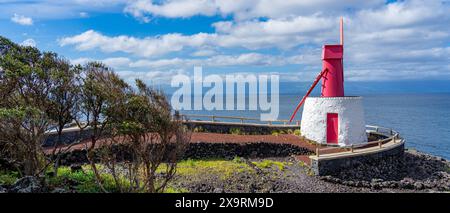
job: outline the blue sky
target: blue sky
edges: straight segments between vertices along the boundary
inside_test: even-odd
[[[137,77],[157,83],[169,83],[172,76],[180,73],[191,74],[195,65],[202,65],[205,74],[256,73],[264,74],[271,73],[280,75],[281,81],[310,82],[321,69],[320,53],[322,44],[338,42],[338,22],[341,15],[345,19],[345,76],[347,81],[434,80],[450,80],[450,1],[429,0],[425,1],[414,0],[398,1],[370,0],[363,1],[351,0],[332,1],[324,0],[242,0],[238,1],[220,0],[109,0],[90,1],[86,0],[26,0],[22,1],[0,0],[0,34],[18,43],[35,46],[42,50],[56,52],[75,63],[84,63],[89,60],[100,60],[114,68],[117,73],[129,81]]]

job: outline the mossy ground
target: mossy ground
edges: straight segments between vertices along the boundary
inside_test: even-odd
[[[308,166],[292,157],[278,158],[248,159],[236,157],[233,159],[190,159],[181,161],[178,163],[176,175],[166,188],[165,193],[202,192],[252,192],[365,192],[417,192],[417,189],[401,188],[384,188],[380,189],[369,187],[356,187],[329,181],[313,175]],[[81,171],[73,171],[68,167],[61,167],[56,177],[50,176],[50,170],[46,178],[46,186],[50,193],[53,189],[62,188],[67,192],[87,193],[91,192],[95,193],[102,192],[95,181],[94,175],[89,165],[84,165]],[[447,162],[445,167],[435,169],[437,160],[429,160],[428,157],[415,157],[409,153],[411,163],[418,164],[410,169],[412,173],[417,174],[416,168],[428,168],[445,176],[437,180],[443,186],[448,186],[448,181],[449,165]],[[105,166],[98,165],[99,170],[103,171],[104,188],[109,192],[119,192],[120,190],[116,187],[112,176],[106,173],[107,169]],[[18,173],[0,171],[0,185],[8,189],[19,177]],[[161,176],[165,170],[162,167],[157,170],[157,175]],[[423,191],[449,191],[445,189],[436,188],[431,190],[420,190]],[[127,171],[123,169],[120,171]]]
[[[241,177],[242,175],[253,176],[257,175],[258,169],[273,172],[282,172],[287,165],[291,165],[291,162],[285,162],[266,159],[262,160],[248,160],[240,157],[236,157],[230,160],[224,159],[191,159],[180,161],[177,165],[177,169],[175,178],[169,184],[165,191],[167,193],[171,193],[190,192],[189,186],[195,183],[204,181],[206,179],[213,179],[223,183],[231,181],[237,177]],[[96,183],[94,174],[89,165],[84,165],[80,171],[73,171],[68,167],[60,167],[56,176],[47,175],[46,182],[50,188],[61,188],[69,192],[86,193],[97,193],[102,191]],[[16,172],[0,172],[0,185],[9,186],[13,185],[15,181],[20,177]],[[102,176],[104,189],[109,192],[119,192],[120,190],[116,187],[112,175],[103,172]],[[164,173],[164,165],[157,169],[157,173]],[[121,182],[126,188],[127,181],[123,175]],[[106,168],[102,165],[98,165],[99,170],[103,170]]]

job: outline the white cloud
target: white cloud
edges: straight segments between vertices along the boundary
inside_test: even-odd
[[[161,16],[173,18],[182,17],[184,18],[189,17],[196,15],[205,15],[210,16],[216,14],[216,6],[213,1],[205,0],[191,0],[175,1],[171,1],[167,4],[159,5],[147,0],[139,0],[135,1],[130,1],[126,7],[125,7],[124,11],[131,14],[135,17],[140,19],[146,22],[150,21],[149,13],[156,16]]]
[[[400,1],[387,4],[383,1],[358,1],[357,7],[351,4],[356,2],[351,0],[338,1],[318,0],[296,1],[292,0],[278,1],[255,0],[241,1],[217,0],[208,1],[180,0],[169,0],[156,2],[145,0],[129,2],[126,12],[144,21],[148,21],[156,17],[183,18],[199,15],[207,16],[220,15],[234,17],[213,24],[214,32],[186,35],[175,33],[147,37],[119,36],[109,36],[93,30],[58,40],[62,46],[73,45],[80,51],[99,50],[106,53],[121,52],[138,56],[138,60],[122,61],[120,65],[128,68],[168,70],[198,65],[217,67],[236,66],[257,66],[262,67],[295,64],[302,64],[300,74],[312,79],[321,68],[320,47],[324,43],[338,43],[338,17],[344,14],[345,26],[345,68],[346,78],[350,80],[429,78],[438,78],[438,72],[443,76],[450,76],[449,66],[450,22],[450,4],[436,0],[427,1],[417,0]]]
[[[15,13],[11,18],[11,21],[18,24],[23,25],[28,25],[26,26],[33,25],[33,21],[32,18],[21,15],[19,15]]]
[[[27,39],[25,40],[20,44],[23,46],[25,46],[36,47],[36,43],[35,40],[31,39]]]
[[[441,1],[435,1],[409,0],[411,1],[398,2],[389,4],[384,7],[380,9],[366,9],[362,10],[357,13],[358,20],[361,20],[361,23],[371,23],[372,26],[367,25],[361,27],[365,27],[365,29],[369,29],[376,25],[376,29],[382,29],[396,27],[408,27],[415,26],[426,25],[437,18],[444,17],[448,11],[448,6],[442,5]]]
[[[237,24],[233,24],[233,22],[218,22],[214,24],[217,32],[232,34],[242,36],[253,35],[251,36],[268,35],[284,35],[310,33],[317,32],[330,29],[335,25],[335,20],[330,18],[326,18],[315,15],[308,17],[304,17],[300,16],[292,18],[270,19],[264,22],[260,21],[254,21],[238,22]]]
[[[139,60],[135,62],[130,63],[130,67],[160,68],[167,67],[187,67],[200,66],[215,67],[238,66],[274,66],[278,65],[287,64],[287,61],[277,56],[265,55],[257,53],[245,53],[247,54],[233,55],[218,55],[203,59],[189,59],[175,58],[171,59],[149,60]]]
[[[80,12],[79,15],[81,18],[88,18],[89,16],[90,15],[86,12]]]
[[[200,50],[196,51],[191,54],[193,56],[199,57],[206,56],[211,56],[216,54],[217,52],[213,50],[205,49]]]
[[[89,30],[81,34],[69,37],[65,37],[59,40],[60,46],[74,45],[79,50],[83,51],[97,49],[107,53],[116,52],[123,52],[132,54],[143,57],[153,57],[183,50],[187,48],[193,48],[197,51],[192,54],[197,56],[211,54],[210,47],[219,47],[224,48],[243,47],[252,50],[275,47],[275,48],[288,49],[296,46],[300,44],[312,43],[317,44],[323,41],[325,37],[334,27],[333,22],[337,22],[338,18],[327,18],[316,15],[309,17],[300,17],[261,21],[248,21],[236,23],[230,22],[218,22],[214,24],[217,33],[201,33],[190,35],[184,35],[176,33],[140,38],[122,35],[112,37],[93,30]],[[321,33],[321,37],[316,35]]]
[[[117,57],[113,58],[108,58],[104,60],[102,60],[103,63],[109,66],[116,68],[128,66],[128,64],[132,61],[128,58],[124,57]]]
[[[71,37],[66,37],[59,40],[60,46],[75,45],[78,50],[84,50],[99,49],[107,53],[116,52],[132,53],[138,56],[147,57],[157,56],[176,51],[179,51],[186,47],[199,47],[213,41],[216,36],[215,34],[209,34],[203,33],[187,36],[175,33],[173,34],[166,34],[161,36],[141,38],[122,36],[109,37],[93,30],[89,30],[81,34]]]
[[[76,65],[83,65],[90,61],[93,61],[93,59],[89,58],[82,57],[84,58],[71,59],[70,62],[71,64]]]
[[[81,58],[71,60],[71,64],[84,64],[89,61],[100,61],[108,65],[117,70],[124,68],[164,69],[166,70],[179,69],[188,69],[195,66],[216,67],[241,66],[257,66],[264,67],[289,65],[293,64],[314,65],[320,63],[319,59],[311,57],[308,55],[296,55],[287,57],[283,57],[275,55],[255,53],[247,53],[232,55],[217,55],[206,58],[181,58],[159,59],[155,60],[141,59],[134,61],[125,57],[118,57],[101,59]]]
[[[98,59],[82,57],[80,58],[72,59],[70,60],[71,64],[76,65],[83,65],[91,61],[98,61],[103,63],[115,69],[118,69],[128,67],[132,61],[128,58],[124,57],[115,57],[102,59]]]
[[[30,1],[1,1],[0,14],[0,18],[9,18],[15,14],[13,13],[22,14],[32,14],[33,18],[37,18],[43,20],[48,19],[80,18],[80,12],[90,13],[92,12],[101,13],[122,12],[124,5],[129,0],[66,0],[62,1],[58,0],[32,0]]]
[[[176,70],[153,71],[154,70],[144,71],[116,71],[117,74],[121,77],[127,82],[131,84],[133,84],[135,80],[136,79],[140,79],[151,84],[159,84],[170,83],[171,80],[173,76],[180,74],[186,74],[185,70],[179,69],[174,69]]]
[[[283,18],[293,16],[312,15],[313,11],[317,11],[326,9],[326,12],[336,14],[347,10],[379,6],[384,4],[384,0],[368,0],[364,1],[352,0],[343,0],[339,1],[329,0],[285,0],[281,1],[265,0],[242,0],[238,1],[222,0],[165,0],[161,1],[147,0],[137,0],[135,1],[129,1],[124,11],[141,20],[148,21],[155,16],[159,16],[171,18],[184,18],[199,15],[209,16],[218,15],[226,16],[227,15],[232,15],[238,20],[262,17],[275,18]]]

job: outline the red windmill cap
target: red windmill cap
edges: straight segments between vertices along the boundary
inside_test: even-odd
[[[323,48],[322,55],[322,59],[342,59],[343,57],[343,45],[324,45]]]

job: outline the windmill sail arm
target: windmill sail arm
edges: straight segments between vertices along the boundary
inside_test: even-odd
[[[299,103],[291,116],[290,121],[288,122],[292,122],[292,121],[295,117],[296,114],[300,108],[303,104],[306,99],[310,94],[315,87],[319,81],[325,74],[327,71],[328,73],[328,69],[325,68],[325,69],[321,71],[319,75],[318,75],[313,83],[307,92],[303,97],[301,101]]]

